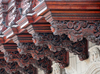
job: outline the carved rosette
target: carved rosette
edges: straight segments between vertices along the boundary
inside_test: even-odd
[[[56,51],[60,51],[62,49],[59,47],[54,46],[57,45],[59,46],[59,42],[60,38],[59,36],[54,36],[53,34],[49,33],[33,33],[33,42],[34,42],[36,46],[40,46],[47,45],[51,51],[56,52]],[[53,44],[52,45],[52,43],[53,43]]]
[[[83,59],[87,59],[88,57],[87,49],[88,51],[87,45],[87,41],[88,40],[84,39],[81,41],[73,43],[74,42],[70,41],[68,37],[66,37],[68,36],[64,34],[60,36],[51,34],[52,33],[34,33],[33,36],[33,41],[35,44],[36,45],[41,45],[39,46],[47,45],[51,51],[52,50],[54,52],[59,51],[63,48],[64,48],[68,51],[73,53],[79,55],[79,58],[82,60]],[[83,54],[84,52],[84,57],[82,58]]]
[[[99,45],[100,43],[100,21],[70,21],[64,20],[66,21],[55,21],[51,22],[52,26],[51,25],[51,29],[54,35],[60,35],[64,34],[68,35],[69,39],[74,42],[80,41],[84,38],[85,38],[90,41]]]
[[[36,62],[38,64],[38,68],[41,68],[39,69],[44,70],[45,74],[50,74],[52,71],[52,66],[51,68],[52,62],[53,61],[51,61],[47,58],[43,58],[45,59],[41,59]]]
[[[25,54],[30,53],[34,59],[39,60],[39,59],[43,59],[44,57],[44,50],[45,52],[44,47],[37,46],[36,47],[34,43],[19,43],[18,46],[18,50],[20,54]]]

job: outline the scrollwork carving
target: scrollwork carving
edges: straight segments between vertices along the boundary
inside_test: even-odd
[[[36,47],[34,43],[19,43],[18,46],[18,50],[20,54],[25,54],[30,53],[34,59],[39,60],[39,59],[43,59],[44,57],[44,47],[37,46]]]
[[[53,33],[53,34],[57,35],[61,35],[64,34],[68,35],[69,39],[74,42],[80,41],[84,38],[85,38],[90,41],[99,45],[100,43],[100,29],[99,31],[100,27],[100,21],[70,21],[64,20],[66,21],[55,21],[51,22],[52,26],[51,25],[51,29]]]
[[[30,53],[34,59],[38,59],[37,60],[45,58],[44,57],[44,56],[48,58],[52,61],[56,61],[56,62],[61,64],[61,67],[65,67],[68,66],[68,61],[69,63],[68,56],[68,52],[67,52],[63,49],[64,50],[60,51],[55,52],[55,53],[49,50],[48,46],[44,45],[45,46],[35,46],[35,44],[29,43],[31,44],[27,43],[20,43],[18,49],[19,47],[21,52],[22,51],[24,52],[21,54],[25,54]],[[62,59],[60,59],[61,57]],[[48,52],[49,52],[49,53],[48,54]],[[62,55],[62,53],[63,53],[63,54]],[[62,57],[63,55],[63,58]]]
[[[79,55],[79,57],[82,61],[82,59],[87,59],[88,58],[88,54],[87,49],[88,51],[87,45],[87,41],[88,40],[84,39],[81,41],[73,43],[74,42],[70,41],[68,37],[66,37],[68,36],[64,34],[60,36],[51,34],[52,33],[34,33],[33,36],[33,42],[36,43],[34,44],[38,46],[39,44],[41,46],[46,45],[50,48],[49,49],[53,51],[54,52],[59,51],[63,48],[65,48],[67,51],[72,52],[75,54]]]
[[[48,74],[52,72],[52,67],[51,69],[52,62],[47,58],[43,58],[45,59],[38,60],[37,63],[39,68],[43,70],[44,70],[45,74]]]
[[[63,48],[61,51],[53,52],[48,51],[45,53],[48,58],[53,61],[55,61],[55,62],[60,64],[60,68],[64,68],[68,66],[69,64],[69,56],[68,52],[66,52]],[[49,53],[48,54],[48,52],[49,52]]]

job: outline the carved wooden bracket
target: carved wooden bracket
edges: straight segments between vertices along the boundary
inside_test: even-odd
[[[48,58],[44,58],[44,59],[39,60],[35,63],[37,64],[36,67],[41,68],[39,69],[44,70],[45,74],[50,74],[52,72],[52,68],[51,67],[52,63]],[[34,63],[33,64],[34,66]]]
[[[47,51],[45,53],[46,57],[48,57],[51,61],[55,61],[55,62],[60,64],[60,68],[64,68],[68,66],[69,64],[69,54],[70,53],[66,52],[67,51],[63,49],[60,51],[55,52]],[[48,54],[48,52],[49,52],[49,53]]]
[[[44,50],[45,52],[44,47],[36,46],[35,45],[33,42],[31,43],[20,43],[18,44],[18,48],[17,48],[20,54],[25,54],[30,53],[34,59],[39,60],[39,59],[43,59],[44,57]]]
[[[47,67],[46,68],[44,68],[45,62],[44,61],[43,62],[41,61],[41,62],[38,61],[33,59],[33,57],[31,56],[31,54],[26,54],[26,55],[23,55],[23,54],[21,55],[19,53],[13,49],[14,51],[12,51],[10,50],[8,51],[7,49],[5,49],[4,53],[6,53],[5,55],[6,62],[8,60],[8,62],[13,62],[13,61],[17,62],[19,66],[20,66],[24,68],[25,66],[28,66],[29,64],[32,64],[35,65],[37,68],[40,68],[41,67],[41,69],[43,69],[44,70],[45,69],[45,71],[47,70],[48,71],[49,68],[48,68],[48,66],[51,67],[51,65],[49,63],[48,66],[46,65]],[[44,63],[43,65],[43,67],[41,66],[41,63]],[[7,45],[6,45],[6,48],[8,48],[9,47],[9,44],[8,47],[7,47]],[[34,64],[35,62],[36,64]],[[11,46],[10,47],[11,48]],[[13,46],[14,47],[14,46]],[[6,51],[7,50],[7,51]],[[7,52],[7,53],[6,53]],[[3,56],[2,56],[3,57]],[[44,60],[44,59],[43,59]],[[45,61],[46,61],[46,60]],[[48,62],[48,61],[47,61]],[[49,61],[50,62],[50,61]],[[38,62],[38,63],[37,62]],[[49,65],[50,65],[50,66]],[[48,68],[48,69],[47,68]],[[8,70],[8,69],[7,70]]]
[[[60,35],[64,34],[68,35],[69,39],[74,42],[80,41],[84,38],[85,38],[90,41],[99,45],[100,43],[100,29],[99,31],[100,27],[100,21],[54,21],[50,24],[52,24],[51,29],[54,35]]]
[[[0,46],[1,53],[2,52],[3,52],[5,60],[8,62],[18,61],[17,60],[19,55],[17,49],[17,45],[13,43],[14,44],[12,44],[8,43],[10,44],[5,44]]]
[[[32,58],[31,54],[25,54],[27,55],[22,55],[20,58],[20,62],[18,62],[19,65],[24,68],[25,66],[29,66],[29,64],[32,64],[34,67],[39,68],[43,70],[45,71],[43,72],[49,73],[47,72],[51,72],[51,66],[52,62],[46,58],[38,60],[38,61]],[[45,61],[45,62],[44,63],[44,61]]]
[[[21,71],[22,71],[22,68],[18,66],[20,65],[17,64],[17,62],[13,62],[11,63],[7,63],[5,67],[6,72],[11,74],[12,72]]]
[[[68,56],[69,56],[68,52],[65,51],[64,49],[62,51],[59,51],[54,53],[54,52],[50,51],[49,48],[45,45],[44,46],[36,46],[33,43],[30,43],[30,44],[29,43],[21,43],[18,46],[19,51],[21,54],[27,54],[27,53],[30,53],[34,59],[39,60],[39,59],[43,59],[45,55],[45,57],[46,57],[52,61],[56,61],[56,62],[61,64],[61,67],[65,67],[68,66],[69,63],[69,57]],[[61,56],[61,52],[63,53],[62,56]],[[62,59],[60,59],[61,57]],[[48,53],[48,52],[50,52]],[[63,56],[63,58],[62,57]],[[65,59],[64,59],[65,58]]]
[[[83,55],[83,52],[84,54],[84,56],[83,60],[88,58],[88,54],[89,53],[84,53],[88,51],[87,44],[86,45],[87,41],[88,40],[84,39],[82,41],[75,43],[74,43],[68,39],[70,38],[66,37],[68,36],[64,34],[60,36],[51,34],[52,33],[34,33],[33,36],[33,41],[35,44],[36,45],[41,45],[39,46],[46,45],[48,46],[50,50],[55,51],[53,52],[59,51],[62,49],[60,48],[65,48],[66,50],[74,53],[75,54],[80,55],[78,56],[82,55],[81,56]],[[80,60],[82,60],[81,57]]]
[[[44,0],[46,1],[42,2],[39,6],[34,9],[37,13],[39,15],[45,17],[46,21],[52,24],[51,28],[52,32],[56,35],[60,35],[65,34],[69,36],[67,37],[69,37],[71,41],[76,42],[82,40],[83,38],[87,38],[86,39],[99,45],[100,43],[100,33],[99,29],[100,25],[100,16],[99,12],[100,13],[98,8],[100,7],[98,3],[97,5],[97,1],[100,3],[99,0],[94,0],[94,1],[89,0],[89,2],[88,4],[86,0],[84,0],[84,3],[83,0],[79,1],[75,0],[70,1],[66,0],[65,1],[61,0],[58,1],[58,0],[53,1],[49,0]],[[73,1],[78,1],[76,2]],[[52,2],[52,7],[51,5]],[[57,6],[59,7],[56,7]]]
[[[23,72],[21,67],[18,66],[17,62],[7,63],[4,59],[4,55],[1,51],[0,54],[0,69],[2,69],[2,68],[6,70],[7,73],[11,74],[13,72],[19,71]]]
[[[26,65],[23,69],[25,73],[26,74],[37,74],[37,68],[36,68],[32,65],[31,64],[27,67]]]

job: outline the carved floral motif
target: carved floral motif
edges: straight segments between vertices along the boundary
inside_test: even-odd
[[[51,29],[53,33],[53,34],[58,35],[60,35],[64,34],[68,35],[69,39],[74,42],[80,41],[84,39],[82,38],[85,38],[90,41],[99,45],[100,43],[100,21],[68,21],[64,20],[66,21],[55,21],[51,22],[52,26],[51,25]]]
[[[83,58],[83,60],[88,58],[88,54],[87,41],[88,40],[84,39],[81,41],[73,43],[74,42],[70,41],[68,37],[66,37],[68,36],[64,34],[60,36],[51,34],[52,33],[34,33],[33,36],[33,42],[36,43],[34,44],[38,46],[38,45],[42,46],[43,45],[47,45],[51,51],[52,50],[54,52],[59,51],[63,48],[65,48],[67,51],[72,52],[75,54],[79,55],[80,60],[82,60]]]
[[[43,59],[45,57],[49,58],[51,61],[57,61],[55,62],[60,63],[61,68],[63,68],[67,66],[68,66],[69,63],[68,52],[67,52],[63,49],[60,51],[54,52],[50,51],[48,47],[46,45],[40,46],[35,46],[34,44],[30,43],[31,44],[27,43],[20,43],[18,46],[18,48],[21,53],[21,54],[25,54],[30,53],[34,59],[38,59],[36,60]],[[48,54],[48,52],[49,52],[49,53]]]

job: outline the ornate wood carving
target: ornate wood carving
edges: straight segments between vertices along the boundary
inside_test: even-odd
[[[18,55],[15,58],[14,55],[12,55],[13,57],[10,57],[11,60],[16,61],[20,67],[23,67],[24,68],[25,66],[29,66],[29,64],[31,64],[37,68],[39,68],[43,70],[47,73],[48,71],[50,72],[51,71],[51,64],[53,63],[51,61],[44,58],[44,59],[41,60],[38,60],[38,61],[34,59],[33,58],[30,54],[23,55],[23,54],[21,55],[19,54],[20,57],[17,57]],[[8,69],[11,70],[11,69],[8,68],[7,66],[6,70],[8,71]],[[13,60],[13,57],[14,57],[14,59],[17,59],[17,60]],[[22,68],[21,69],[22,70],[21,72],[23,71]],[[5,65],[5,62],[3,66]],[[10,65],[12,64],[10,63]],[[20,69],[19,67],[18,69]],[[44,61],[46,61],[44,62]],[[47,62],[49,62],[47,63]],[[43,64],[41,65],[41,64]],[[45,66],[47,66],[45,67]],[[13,63],[13,62],[12,62]],[[46,64],[47,63],[47,64]],[[49,64],[48,63],[49,63]],[[17,70],[17,69],[16,70]]]
[[[31,55],[32,54],[26,54],[25,56],[23,53],[19,59],[18,64],[22,67],[24,68],[26,66],[30,66],[28,65],[32,62],[30,61],[34,61],[34,60]]]
[[[16,62],[20,62],[20,59],[18,59],[22,57],[21,56],[18,52],[16,48],[16,51],[10,51],[5,54],[4,57],[6,61],[7,62],[11,62],[15,61]]]
[[[6,69],[2,68],[0,70],[0,74],[9,74],[4,70]]]
[[[36,46],[35,45],[33,42],[31,43],[19,43],[18,46],[18,50],[20,54],[25,54],[30,53],[34,59],[39,60],[39,59],[43,59],[44,57],[44,50],[45,52],[44,47]]]
[[[7,45],[6,46],[7,49],[6,48],[4,54],[5,54],[5,59],[7,62],[12,62],[13,63],[13,61],[17,62],[19,66],[24,68],[25,66],[28,66],[29,64],[32,64],[35,65],[37,68],[40,68],[41,67],[41,69],[45,70],[45,71],[47,70],[47,71],[50,71],[48,70],[50,68],[46,69],[48,66],[51,67],[51,64],[45,64],[48,65],[46,68],[44,68],[45,62],[44,61],[43,62],[41,61],[41,62],[39,62],[38,61],[33,59],[33,57],[31,56],[31,54],[26,54],[25,56],[24,54],[21,55],[17,52],[17,49],[16,50],[14,48],[13,51],[12,50],[7,50],[9,47],[11,48],[11,46],[8,45],[8,48]],[[52,62],[47,60],[47,61],[45,59],[42,59],[45,60],[46,62]],[[44,63],[42,66],[41,66],[41,63]],[[9,68],[7,68],[7,71]],[[14,46],[13,46],[14,47]],[[2,51],[3,52],[3,51]],[[37,62],[38,62],[38,63]],[[43,67],[42,67],[43,66]]]
[[[7,63],[5,67],[5,70],[8,71],[6,72],[11,74],[12,72],[21,71],[22,68],[18,66],[20,65],[17,64],[17,62],[13,62],[11,63]]]
[[[100,25],[100,21],[54,21],[50,24],[52,24],[51,29],[53,33],[53,34],[57,35],[61,35],[64,34],[68,35],[69,39],[74,42],[80,41],[84,38],[85,38],[90,41],[99,45],[100,43],[100,39],[99,41],[100,37],[100,33],[99,29]]]
[[[84,53],[84,57],[83,60],[86,59],[88,58],[88,54],[87,51],[88,51],[87,45],[87,41],[88,40],[84,39],[82,41],[75,43],[74,43],[68,39],[70,38],[66,37],[68,36],[64,34],[60,36],[51,34],[52,33],[34,33],[33,36],[33,41],[35,44],[36,45],[41,45],[39,46],[46,44],[50,49],[51,50],[55,52],[61,50],[61,48],[64,48],[68,51],[73,52],[73,53],[78,55],[82,57],[83,55],[83,53]],[[81,58],[80,58],[79,56],[80,60],[82,60]],[[84,52],[86,52],[85,54]]]
[[[44,56],[48,58],[52,61],[56,61],[56,62],[61,64],[61,69],[63,66],[63,68],[67,66],[68,66],[69,62],[69,57],[67,56],[69,56],[68,52],[67,52],[63,49],[62,51],[58,51],[54,53],[55,52],[50,51],[48,47],[46,45],[42,46],[34,46],[36,45],[32,43],[28,44],[30,43],[20,43],[18,47],[18,49],[21,54],[25,54],[30,53],[34,59],[38,59],[37,60],[45,58],[44,57]],[[49,53],[48,54],[48,52],[49,52]],[[63,53],[63,54],[62,55],[62,53]]]
[[[52,68],[51,67],[52,63],[49,59],[45,58],[40,60],[39,60],[36,62],[38,67],[39,68],[43,70],[44,70],[45,74],[50,74],[52,72]]]
[[[14,13],[16,16],[15,20],[13,21],[16,22],[19,20],[20,20],[21,16],[19,9],[19,7],[22,7],[20,6],[21,2],[22,1],[18,0],[20,1],[16,0],[15,4],[16,8],[15,12]]]
[[[0,46],[1,53],[2,51],[4,53],[4,57],[7,62],[12,62],[18,60],[15,58],[19,56],[18,53],[16,44],[12,44],[8,43],[10,44],[5,44]],[[12,58],[13,58],[13,59],[12,60]]]
[[[100,43],[100,16],[99,12],[100,14],[99,8],[100,10],[100,4],[99,0],[92,0],[85,1],[87,0],[82,0],[82,2],[78,0],[70,0],[72,1],[66,0],[54,0],[56,1],[48,0],[44,0],[44,1],[39,4],[41,5],[36,6],[41,0],[2,0],[0,8],[1,8],[0,11],[2,15],[0,15],[0,34],[4,34],[6,36],[1,38],[0,39],[0,51],[4,53],[0,53],[0,71],[1,73],[5,72],[1,69],[4,68],[8,73],[21,74],[19,73],[32,74],[37,74],[36,70],[38,70],[35,68],[39,68],[45,71],[45,74],[50,74],[52,70],[51,68],[52,62],[53,61],[59,63],[61,68],[68,66],[69,62],[69,56],[68,51],[78,55],[80,60],[84,60],[88,58],[88,51],[87,40],[88,40],[95,43],[99,45]],[[30,34],[32,34],[33,35],[33,39],[32,41],[32,37]],[[14,41],[13,45],[11,43]],[[1,5],[3,2],[3,6]],[[50,31],[50,27],[51,25],[51,29]],[[9,41],[12,40],[13,38],[13,41]],[[27,29],[28,32],[26,32]],[[57,6],[59,7],[54,7]],[[15,63],[17,62],[18,64]]]
[[[43,70],[45,70],[43,71],[47,73],[51,72],[51,66],[52,62],[46,58],[38,60],[38,61],[32,58],[31,54],[25,54],[27,55],[22,55],[20,59],[20,62],[18,62],[20,66],[24,68],[25,66],[29,66],[29,64],[31,64],[37,68],[39,68]],[[44,63],[44,61],[45,61],[45,62]]]
[[[66,52],[67,51],[63,49],[60,51],[55,52],[47,51],[45,53],[46,57],[48,57],[51,61],[55,61],[55,62],[60,64],[60,68],[64,68],[68,66],[69,64],[69,54],[70,53]],[[48,52],[49,52],[49,53],[48,54]]]
[[[17,64],[17,62],[7,63],[4,59],[4,55],[1,51],[0,54],[0,68],[2,71],[2,68],[5,69],[6,72],[10,74],[13,72],[20,71],[23,73],[22,68],[18,66],[20,65]],[[4,72],[4,71],[3,70],[3,72]]]
[[[26,74],[37,74],[37,68],[36,68],[32,65],[31,64],[27,67],[26,65],[23,69],[25,73]]]
[[[22,68],[24,66],[29,66],[29,64],[32,64],[34,67],[39,68],[43,70],[45,70],[43,71],[47,73],[47,74],[51,72],[51,66],[52,62],[48,59],[46,58],[38,60],[33,59],[31,55],[29,54],[22,56],[22,59],[20,59]],[[22,67],[22,65],[23,65],[23,66]]]

